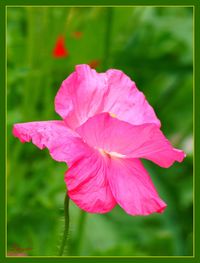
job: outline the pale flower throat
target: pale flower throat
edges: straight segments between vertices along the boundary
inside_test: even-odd
[[[99,151],[102,155],[106,156],[104,155],[109,155],[112,159],[112,157],[121,158],[125,158],[126,156],[122,154],[115,152],[109,152],[103,149],[99,148],[98,149]]]
[[[106,156],[107,155],[111,157],[112,158],[113,157],[120,158],[124,158],[125,156],[125,155],[115,152],[109,152],[101,148],[98,148],[99,152],[103,155]],[[111,112],[109,112],[109,115],[114,118],[117,118],[116,114],[115,114]]]
[[[109,115],[114,118],[117,118],[116,114],[109,112]]]

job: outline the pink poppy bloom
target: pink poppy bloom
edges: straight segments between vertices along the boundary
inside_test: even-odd
[[[66,47],[65,46],[65,40],[63,36],[59,36],[57,39],[55,46],[53,50],[53,55],[55,58],[59,58],[66,57],[70,54],[69,53]]]
[[[164,168],[171,166],[175,161],[182,162],[185,156],[184,152],[173,147],[160,130],[160,122],[156,116],[153,109],[147,102],[143,93],[138,90],[134,82],[120,70],[111,69],[104,73],[98,73],[87,65],[77,65],[75,71],[68,78],[64,80],[55,98],[55,110],[64,120],[57,120],[14,124],[13,133],[22,142],[31,142],[41,149],[47,147],[53,159],[60,162],[66,162],[69,168],[64,176],[70,198],[83,210],[93,213],[106,213],[119,204],[129,215],[146,215],[156,212],[160,213],[165,209],[166,205],[159,196],[148,173],[142,165],[141,158],[149,160]]]

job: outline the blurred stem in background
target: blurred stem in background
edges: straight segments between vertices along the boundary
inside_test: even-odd
[[[83,242],[84,230],[86,222],[86,218],[87,214],[85,211],[81,210],[80,212],[78,226],[77,236],[76,247],[76,255],[81,255],[82,243]]]
[[[103,65],[103,70],[107,70],[108,68],[109,63],[109,59],[111,43],[112,33],[111,35],[112,30],[113,14],[113,9],[112,7],[108,7],[106,11],[106,24],[105,35],[104,50]]]
[[[68,236],[69,230],[69,220],[70,222],[69,213],[69,198],[67,193],[66,192],[64,203],[64,223],[65,221],[63,236],[59,252],[59,256],[62,256],[65,250],[67,243]]]

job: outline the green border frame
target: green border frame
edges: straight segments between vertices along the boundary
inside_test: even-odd
[[[171,261],[187,263],[192,262],[200,262],[200,251],[196,248],[200,247],[200,224],[198,223],[200,210],[197,204],[200,204],[200,195],[198,195],[198,190],[200,186],[200,180],[199,175],[200,163],[195,161],[200,157],[200,137],[195,135],[200,133],[200,119],[198,115],[198,105],[200,105],[200,74],[198,74],[200,71],[200,35],[198,31],[200,27],[200,1],[196,0],[131,0],[94,0],[83,0],[56,0],[29,0],[28,2],[24,0],[2,0],[0,3],[0,33],[1,40],[0,43],[0,53],[1,57],[0,62],[0,81],[1,85],[0,92],[0,125],[1,129],[0,148],[0,188],[0,199],[1,197],[0,208],[1,213],[0,220],[0,262],[59,262],[63,261],[74,262],[131,262],[135,261],[146,262],[167,262]],[[193,126],[194,142],[194,205],[194,239],[193,237],[194,243],[193,256],[170,256],[120,257],[94,257],[90,256],[78,257],[71,256],[71,257],[45,257],[40,256],[34,257],[9,257],[5,255],[6,247],[6,182],[6,158],[7,154],[6,143],[7,139],[6,132],[6,111],[7,107],[6,84],[6,70],[7,66],[6,55],[6,8],[10,6],[25,6],[30,6],[109,6],[179,6],[192,6],[194,11],[193,15],[194,26],[193,30],[194,34],[193,41],[193,63],[194,67],[193,82],[193,115],[194,122]]]

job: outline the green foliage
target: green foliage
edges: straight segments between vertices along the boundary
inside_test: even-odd
[[[43,7],[8,7],[7,16],[7,56],[8,60],[7,75],[7,83],[8,111],[7,119],[8,137],[8,159],[7,163],[8,173],[7,197],[8,205],[8,252],[16,245],[22,248],[32,248],[24,252],[31,256],[57,255],[63,226],[63,205],[65,192],[64,175],[67,168],[65,164],[56,162],[51,159],[47,150],[41,151],[31,144],[22,145],[12,135],[12,127],[13,123],[37,120],[59,119],[54,110],[54,97],[62,81],[73,71],[76,64],[87,63],[96,60],[101,61],[97,69],[101,71],[111,67],[121,69],[133,79],[155,109],[162,123],[162,130],[175,146],[185,150],[187,157],[182,164],[174,164],[170,169],[163,169],[149,162],[144,162],[161,196],[168,205],[166,212],[145,217],[132,217],[126,214],[120,207],[116,207],[112,212],[102,215],[87,214],[86,217],[71,201],[70,208],[71,219],[70,232],[70,243],[66,253],[70,255],[126,256],[139,256],[160,255],[164,256],[179,255],[193,255],[193,227],[192,130],[193,120],[192,116],[193,90],[192,67],[193,63],[192,58],[193,43],[192,38],[192,9],[184,7],[114,7],[110,8],[100,7],[75,8]],[[56,59],[51,55],[58,35],[64,35],[69,56],[65,58]],[[81,38],[74,37],[74,32],[82,32]]]

